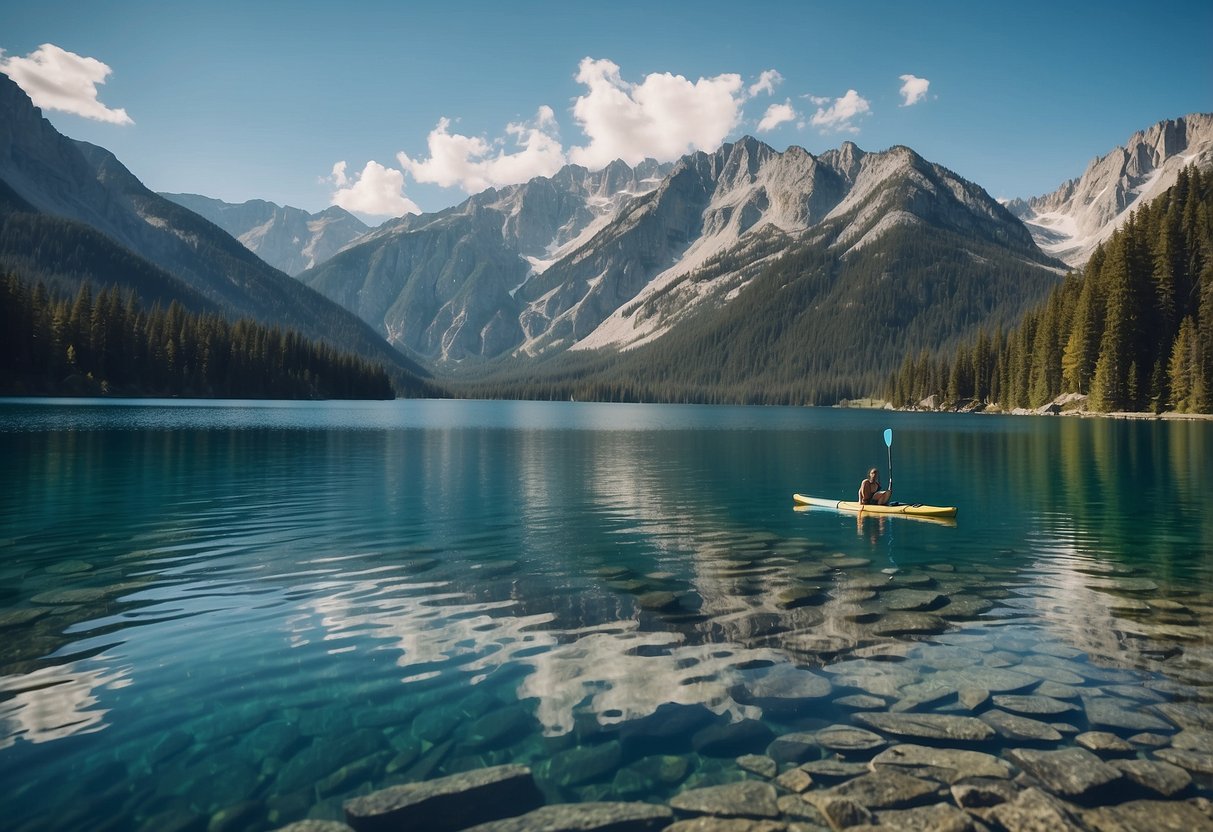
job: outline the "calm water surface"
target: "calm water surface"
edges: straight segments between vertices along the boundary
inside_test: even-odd
[[[508,761],[530,764],[551,800],[663,799],[682,789],[742,778],[736,756],[765,750],[774,736],[853,722],[865,706],[968,714],[956,691],[1030,692],[1066,706],[1043,720],[1063,738],[1030,741],[1051,748],[1088,729],[1180,736],[1213,722],[1213,479],[1213,424],[904,414],[817,409],[483,402],[292,403],[39,401],[0,403],[0,817],[13,829],[156,829],[223,816],[225,829],[266,829],[304,817],[340,817],[340,801],[375,788]],[[882,428],[894,428],[893,465],[898,498],[961,507],[953,524],[793,510],[792,492],[850,499],[870,465],[888,471]],[[1029,741],[1001,735],[986,748],[995,753]]]

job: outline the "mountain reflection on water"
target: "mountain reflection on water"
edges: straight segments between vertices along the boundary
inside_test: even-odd
[[[10,403],[0,407],[0,449],[12,470],[0,492],[0,776],[13,785],[0,807],[17,829],[60,828],[84,817],[105,817],[124,828],[254,803],[246,828],[263,829],[310,813],[336,817],[342,799],[375,787],[501,762],[530,763],[548,792],[562,799],[663,798],[680,789],[738,778],[737,754],[763,751],[777,734],[854,722],[865,707],[951,715],[1020,706],[1023,693],[1055,713],[1037,720],[1063,744],[1079,729],[1185,734],[1209,722],[1213,679],[1213,515],[1207,509],[1211,425],[943,416],[770,408],[716,408],[472,402],[286,405]],[[886,452],[879,430],[893,424],[899,497],[962,507],[952,525],[792,509],[793,491],[850,497],[867,467]],[[682,760],[661,778],[652,774],[654,755]],[[1018,740],[1001,734],[987,744],[994,753]],[[600,754],[592,767],[573,750]]]

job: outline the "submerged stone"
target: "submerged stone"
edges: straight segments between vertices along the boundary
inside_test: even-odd
[[[778,772],[778,763],[773,759],[765,755],[747,754],[737,758],[736,762],[739,768],[767,779],[773,778]]]
[[[1009,763],[988,753],[962,749],[940,748],[909,744],[900,744],[887,749],[871,760],[871,769],[892,768],[914,776],[952,783],[965,777],[1010,778],[1012,771]]]
[[[621,745],[617,739],[596,745],[580,746],[561,751],[552,757],[549,769],[549,775],[553,782],[563,787],[581,785],[602,779],[617,768],[622,757]]]
[[[346,820],[357,832],[388,832],[395,829],[409,828],[446,832],[525,813],[542,805],[543,798],[528,767],[520,765],[503,765],[453,775],[423,782],[395,786],[347,801],[344,805]]]
[[[1089,731],[1079,734],[1075,739],[1076,743],[1102,757],[1130,756],[1137,753],[1132,745],[1114,734],[1100,731]]]
[[[1006,779],[965,778],[965,782],[952,785],[951,792],[953,799],[958,806],[966,809],[987,808],[1015,800],[1019,792],[1018,786]]]
[[[1123,705],[1121,700],[1108,697],[1083,698],[1084,706],[1088,721],[1093,726],[1104,727],[1129,731],[1167,731],[1170,727],[1166,722],[1137,707],[1130,708]]]
[[[851,800],[869,810],[906,808],[932,801],[940,796],[940,785],[934,782],[913,777],[891,769],[878,769],[873,772],[850,780],[827,791],[823,796],[826,801],[841,797]]]
[[[1028,742],[1056,742],[1062,740],[1062,735],[1057,729],[1046,723],[996,710],[991,710],[980,715],[980,719],[990,725],[1002,736],[1013,741]]]
[[[1190,772],[1205,775],[1213,775],[1213,753],[1167,748],[1155,750],[1154,755],[1161,760],[1181,767]]]
[[[779,762],[800,762],[819,755],[819,747],[816,740],[816,734],[812,732],[793,732],[775,737],[767,747],[766,751],[769,756]]]
[[[886,593],[881,598],[888,609],[894,611],[927,611],[935,609],[946,603],[948,599],[943,594],[934,591],[903,588],[899,588]]]
[[[775,788],[768,783],[752,781],[734,783],[688,790],[675,795],[670,801],[670,806],[677,811],[693,814],[741,818],[777,818],[779,814]]]
[[[26,608],[0,611],[0,629],[23,626],[50,614],[50,610],[45,608]]]
[[[845,755],[865,752],[874,750],[887,744],[887,740],[877,734],[857,727],[845,725],[833,725],[817,732],[816,740],[819,745],[832,751],[840,752]]]
[[[878,635],[888,636],[911,635],[930,635],[944,632],[949,626],[945,620],[935,614],[918,612],[895,612],[884,616],[872,626],[872,632]]]
[[[994,705],[1007,711],[1024,715],[1056,715],[1078,710],[1077,706],[1042,695],[1004,695],[994,695],[993,700]]]
[[[1029,788],[1023,791],[1012,801],[1000,804],[989,810],[986,817],[994,828],[1017,832],[1077,832],[1083,829],[1062,803],[1039,789]]]
[[[1184,801],[1137,800],[1114,806],[1103,806],[1083,813],[1084,824],[1093,832],[1136,832],[1141,829],[1150,832],[1213,832],[1213,820],[1192,803]]]
[[[782,664],[774,666],[758,678],[746,686],[747,701],[760,707],[779,710],[798,707],[805,700],[821,699],[829,696],[833,689],[829,680],[811,671],[788,664]]]
[[[971,816],[961,809],[946,803],[937,803],[930,805],[907,809],[881,810],[876,815],[879,829],[898,830],[915,830],[915,832],[976,832],[979,828],[985,830],[984,826],[978,827]]]
[[[1113,760],[1110,764],[1120,770],[1124,775],[1153,796],[1171,798],[1187,789],[1192,783],[1192,778],[1188,771],[1178,766],[1160,760],[1130,759]]]
[[[655,832],[669,828],[675,814],[666,806],[640,802],[587,802],[575,804],[560,804],[544,806],[519,816],[487,822],[470,828],[465,832]]]
[[[916,714],[860,713],[855,716],[856,720],[876,730],[897,736],[915,737],[929,739],[971,742],[984,741],[994,735],[994,729],[977,718],[942,714]]]
[[[720,757],[736,757],[742,754],[760,751],[768,746],[774,738],[773,731],[762,721],[750,719],[744,719],[734,723],[711,725],[697,732],[692,739],[692,747],[701,754]]]
[[[1073,747],[1054,751],[1039,751],[1028,749],[1011,749],[1006,755],[1026,773],[1054,794],[1077,803],[1093,803],[1106,796],[1124,778],[1120,770],[1100,760],[1097,756],[1082,748]]]
[[[887,704],[885,699],[867,694],[857,694],[853,695],[840,697],[834,700],[834,704],[854,710],[876,710],[885,708]]]
[[[856,762],[847,762],[830,759],[823,759],[800,764],[799,769],[809,774],[816,780],[826,783],[835,783],[843,780],[847,780],[866,773],[870,770],[867,764]]]

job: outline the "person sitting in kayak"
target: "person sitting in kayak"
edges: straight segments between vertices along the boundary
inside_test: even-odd
[[[886,505],[890,502],[892,487],[892,479],[887,490],[882,490],[880,481],[878,468],[871,468],[868,477],[861,482],[858,493],[858,500],[861,505]]]

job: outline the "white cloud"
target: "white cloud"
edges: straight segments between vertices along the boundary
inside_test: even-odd
[[[351,179],[346,172],[347,166],[345,161],[339,161],[333,167],[330,180],[337,188],[332,197],[333,203],[349,211],[376,216],[400,216],[407,213],[420,214],[420,208],[403,194],[404,184],[404,174],[400,170],[383,166],[373,160],[367,162],[362,171]]]
[[[97,84],[104,84],[112,69],[99,60],[70,52],[47,42],[25,57],[5,57],[0,49],[0,71],[7,75],[27,93],[35,105],[44,109],[61,111],[99,121],[123,125],[134,123],[125,110],[108,108],[97,99]]]
[[[899,79],[903,82],[900,92],[905,102],[900,106],[909,107],[924,99],[927,94],[930,83],[928,79],[917,77],[911,74],[902,74]]]
[[[608,60],[596,60],[586,57],[580,63],[576,80],[589,90],[574,101],[573,116],[589,139],[588,144],[570,148],[569,160],[592,169],[601,168],[617,158],[634,165],[649,156],[667,162],[697,149],[714,151],[739,122],[746,91],[738,74],[724,74],[692,82],[680,75],[653,72],[637,85],[623,81],[618,65]]]
[[[501,139],[490,142],[478,137],[472,137],[450,132],[450,119],[443,117],[428,137],[429,159],[413,159],[403,152],[396,154],[401,167],[420,182],[433,183],[445,187],[458,186],[468,193],[476,193],[490,187],[498,187],[527,181],[535,177],[555,174],[565,163],[565,155],[557,131],[554,111],[546,105],[540,107],[532,121],[507,124],[506,131],[520,149],[512,153],[500,148],[505,142]]]
[[[858,133],[860,128],[853,122],[861,116],[870,112],[870,103],[853,89],[848,91],[843,97],[833,100],[829,107],[820,107],[810,120],[813,126],[821,128],[823,134],[828,131]]]
[[[753,84],[748,89],[748,93],[751,98],[761,92],[765,92],[769,95],[774,95],[774,87],[784,80],[781,74],[777,71],[773,69],[763,71],[760,75],[759,80]]]
[[[757,127],[758,132],[771,131],[783,123],[796,120],[798,116],[789,99],[782,104],[773,104],[768,107]]]

